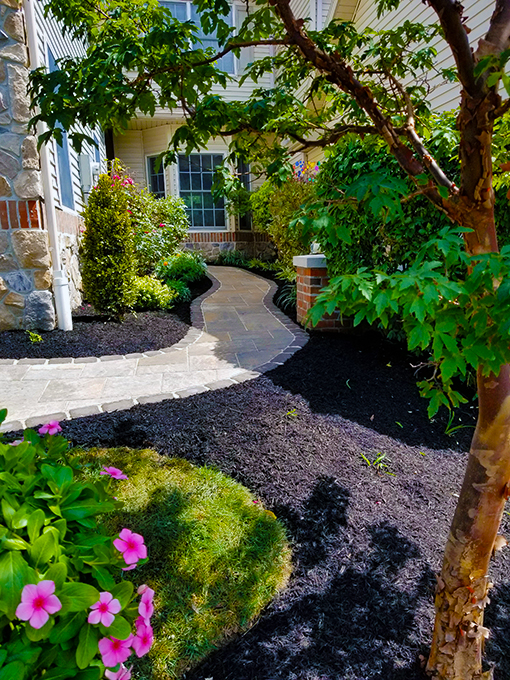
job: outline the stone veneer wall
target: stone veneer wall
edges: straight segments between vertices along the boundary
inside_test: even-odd
[[[340,319],[340,314],[337,310],[332,314],[325,315],[316,326],[312,326],[307,319],[308,312],[314,304],[319,293],[329,282],[326,257],[322,255],[302,255],[293,258],[297,274],[297,320],[300,325],[316,330],[341,332],[352,329],[352,320],[348,318]]]
[[[260,232],[243,231],[229,232],[190,232],[187,239],[182,245],[187,249],[201,251],[207,261],[213,261],[221,252],[237,250],[243,253],[249,258],[272,259],[276,253],[274,245],[270,240],[267,234]]]
[[[19,0],[0,0],[0,27],[5,37],[0,34],[0,330],[27,328],[50,330],[55,327],[55,313],[51,288],[52,278],[48,236],[43,227],[40,200],[42,193],[39,158],[35,137],[27,135],[27,124],[30,118],[28,91],[28,53],[25,38],[24,17]]]

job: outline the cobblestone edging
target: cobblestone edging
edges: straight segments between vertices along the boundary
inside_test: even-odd
[[[268,289],[261,301],[266,312],[289,332],[289,341],[282,343],[281,349],[275,350],[272,360],[254,366],[248,370],[242,367],[222,368],[222,360],[216,358],[221,379],[206,381],[201,379],[214,371],[188,369],[190,383],[196,375],[196,383],[181,389],[176,389],[138,396],[129,396],[130,380],[134,381],[139,369],[147,372],[146,376],[172,376],[171,371],[181,364],[189,366],[189,358],[197,360],[214,357],[214,351],[210,348],[216,338],[207,332],[203,306],[205,301],[222,288],[221,281],[212,274],[213,286],[204,294],[194,300],[191,306],[192,325],[185,337],[173,346],[159,350],[133,354],[75,358],[0,360],[0,392],[5,393],[9,402],[8,374],[20,373],[21,377],[12,379],[12,385],[29,384],[40,386],[44,379],[23,381],[24,369],[39,373],[42,378],[47,370],[49,378],[42,387],[48,386],[53,379],[58,384],[60,374],[72,372],[86,373],[88,377],[83,379],[84,391],[94,376],[118,376],[119,382],[124,376],[126,398],[111,400],[99,398],[92,403],[56,410],[43,410],[33,415],[28,414],[25,419],[18,418],[6,422],[1,426],[0,431],[7,432],[35,426],[53,420],[62,420],[127,409],[137,404],[155,403],[168,399],[184,398],[199,393],[223,388],[253,379],[281,365],[307,343],[308,335],[275,306],[272,300],[277,288],[275,284],[252,273],[244,272],[245,277],[254,277],[268,284]],[[133,375],[126,375],[125,370],[128,366]],[[79,384],[80,376],[74,381]],[[51,378],[52,373],[58,377]],[[251,284],[248,278],[246,285]]]

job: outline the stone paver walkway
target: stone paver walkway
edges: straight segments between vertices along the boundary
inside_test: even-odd
[[[231,267],[212,267],[208,268],[214,283],[213,288],[192,303],[192,326],[185,337],[172,347],[140,354],[83,358],[0,360],[0,408],[8,408],[8,416],[0,431],[8,431],[31,427],[54,419],[61,420],[129,408],[134,405],[190,396],[204,391],[218,389],[254,378],[282,363],[307,342],[308,335],[271,303],[276,285],[251,273]]]

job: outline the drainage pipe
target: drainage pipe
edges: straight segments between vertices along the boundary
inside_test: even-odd
[[[54,281],[53,289],[57,314],[58,328],[67,331],[73,329],[68,278],[61,261],[59,244],[55,202],[51,177],[51,171],[50,158],[46,142],[40,149],[40,158],[46,222],[49,237]],[[35,12],[35,0],[23,0],[30,62],[30,68],[35,69],[45,65],[39,57],[37,26]],[[47,129],[44,123],[40,122],[37,125],[37,135],[43,134]]]

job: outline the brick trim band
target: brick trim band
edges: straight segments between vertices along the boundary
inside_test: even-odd
[[[40,202],[37,200],[24,201],[20,200],[2,200],[0,203],[0,225],[2,230],[16,229],[20,228],[25,229],[29,228],[38,229],[42,229],[42,222],[40,216]]]

